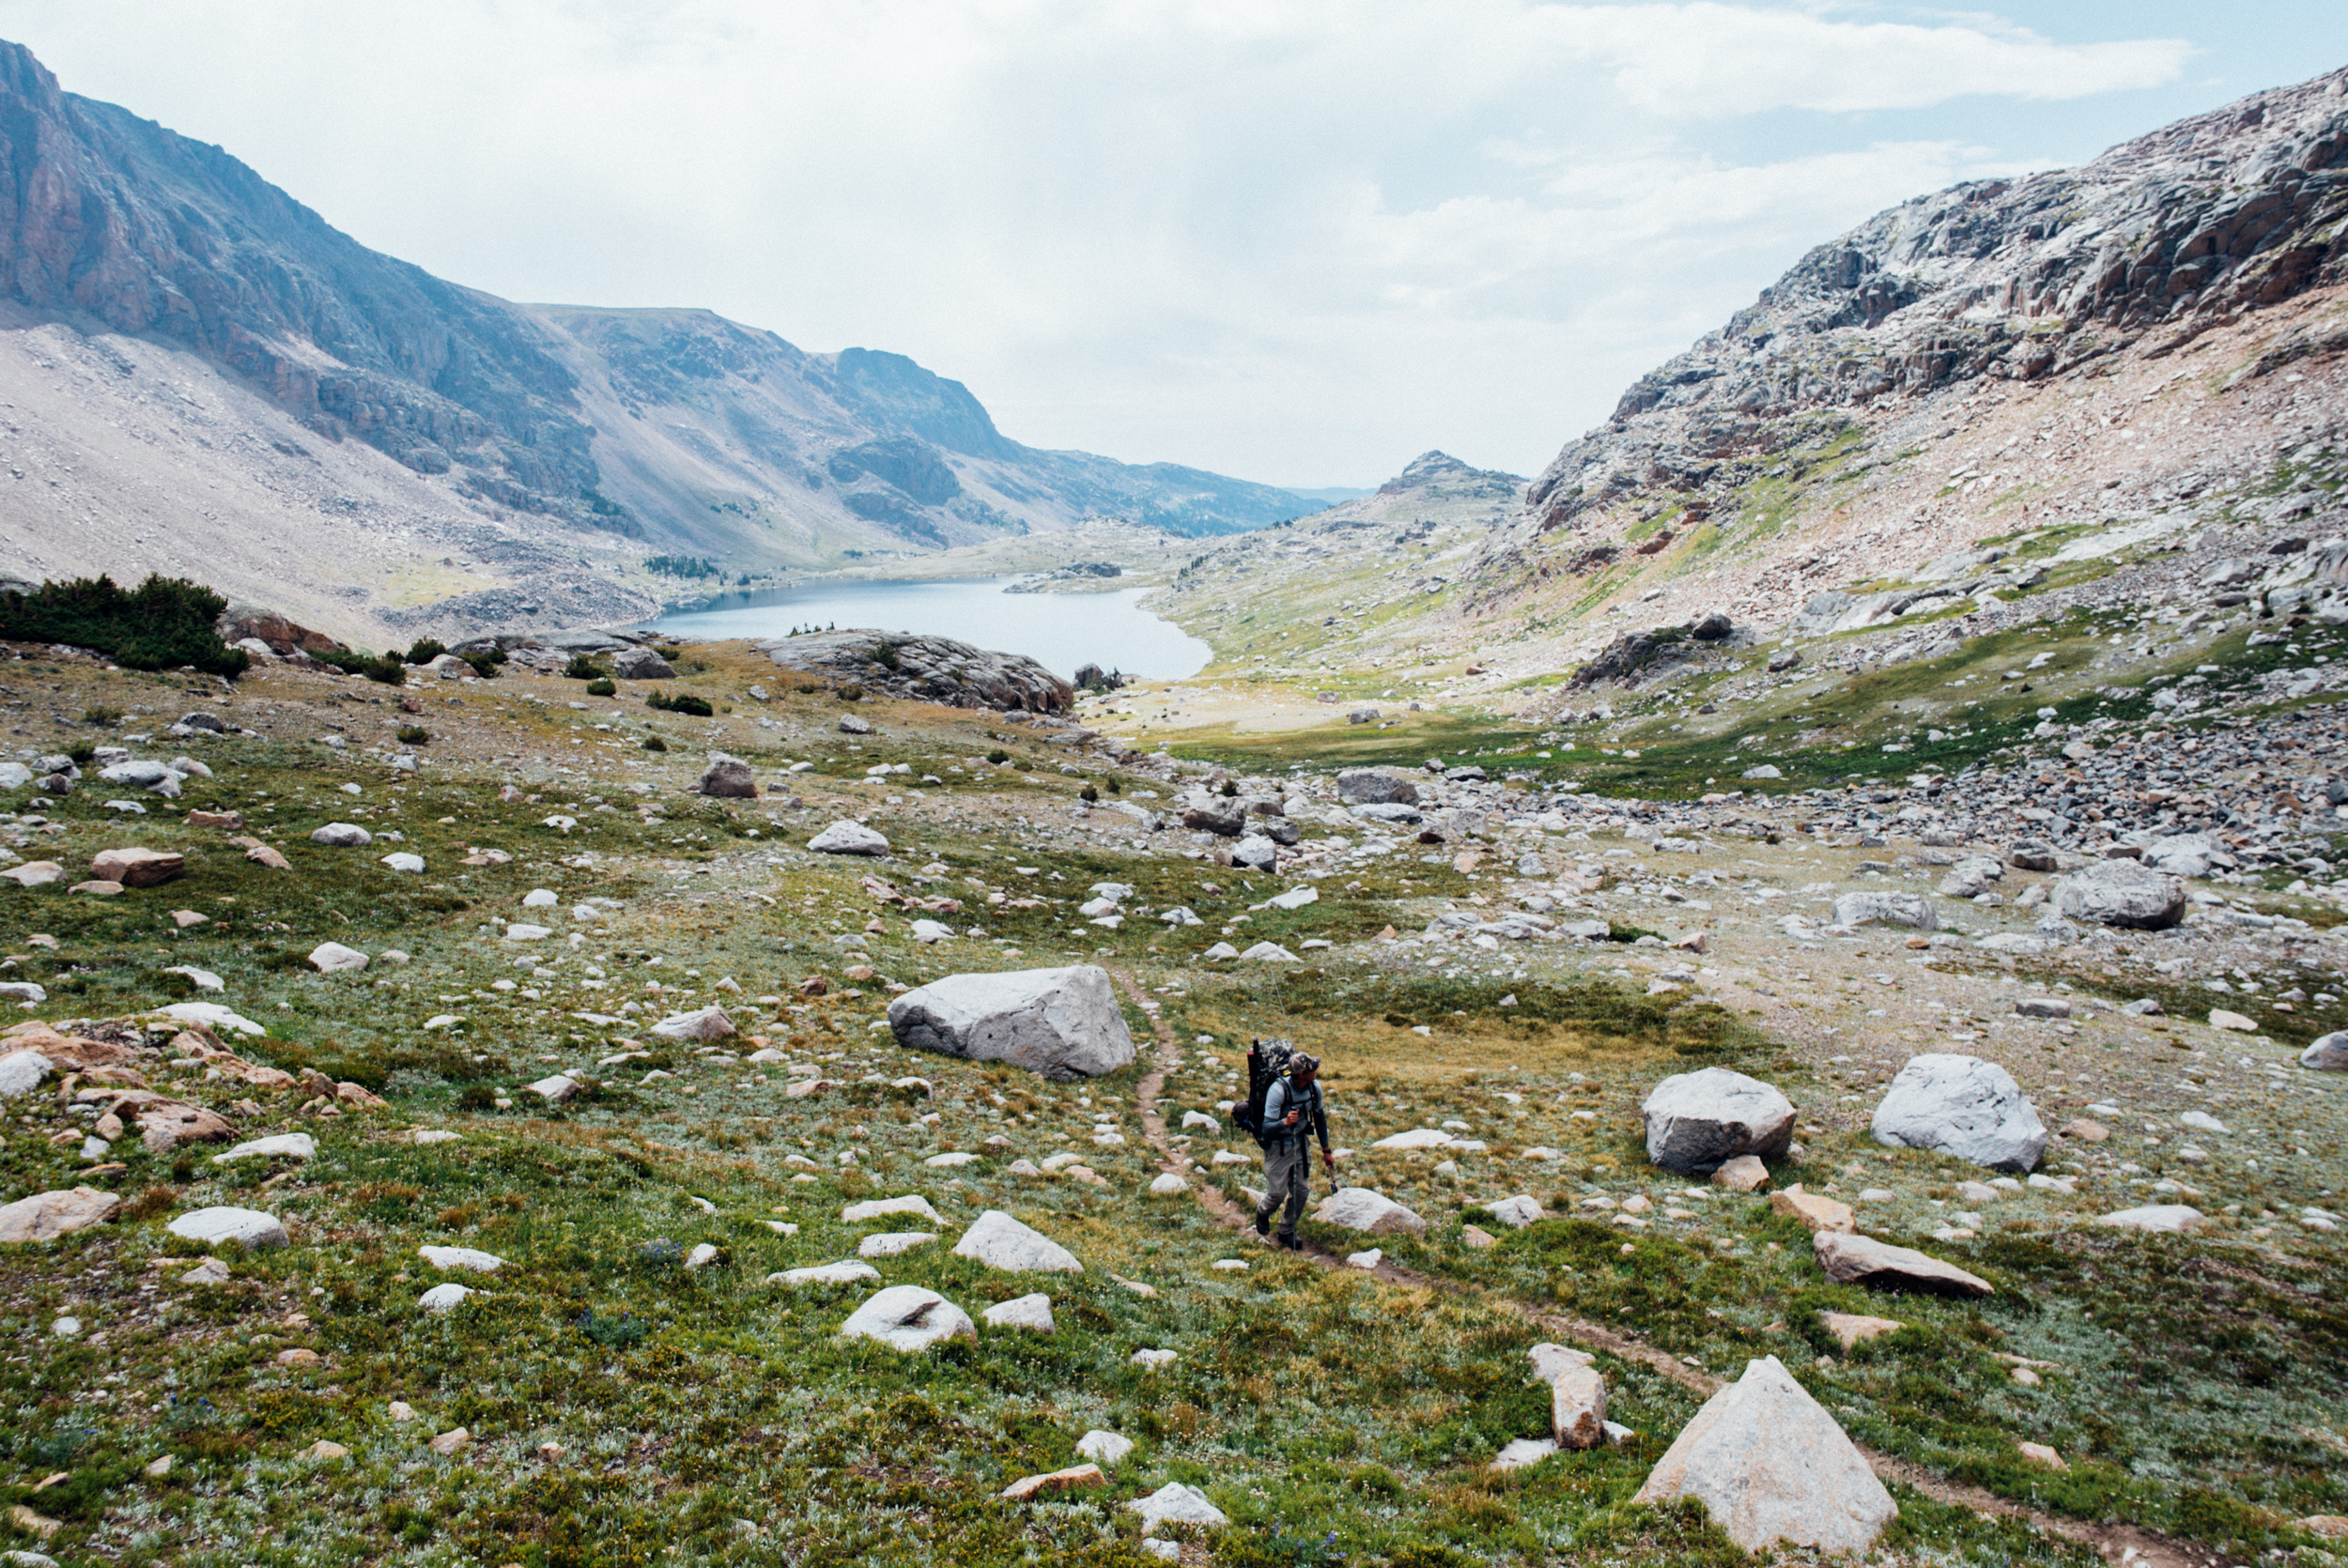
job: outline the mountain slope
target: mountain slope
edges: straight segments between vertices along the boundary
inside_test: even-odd
[[[1255,527],[1311,509],[1290,492],[1197,470],[1027,448],[1003,436],[970,392],[898,355],[858,348],[820,356],[705,312],[517,305],[363,248],[234,158],[122,110],[68,94],[23,47],[0,43],[0,368],[14,390],[21,444],[72,494],[21,510],[0,535],[12,572],[144,571],[140,534],[216,563],[224,589],[305,608],[347,632],[644,613],[657,585],[628,566],[652,552],[709,556],[735,571],[836,562],[847,551],[923,551],[1111,515],[1192,534]],[[176,388],[207,388],[209,434],[162,437],[128,453],[102,436],[129,409],[169,407]],[[307,537],[313,512],[359,519],[362,536],[402,535],[424,548]],[[162,493],[200,440],[209,494],[192,509]],[[59,354],[123,367],[87,385],[47,377]]]

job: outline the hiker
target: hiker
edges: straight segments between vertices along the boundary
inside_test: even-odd
[[[1324,1165],[1334,1175],[1323,1098],[1316,1081],[1320,1063],[1308,1053],[1297,1053],[1290,1057],[1286,1073],[1274,1079],[1267,1091],[1258,1137],[1264,1149],[1266,1194],[1254,1218],[1257,1234],[1268,1237],[1271,1215],[1286,1202],[1276,1245],[1290,1250],[1302,1250],[1295,1229],[1307,1202],[1309,1186],[1308,1138],[1318,1135]]]

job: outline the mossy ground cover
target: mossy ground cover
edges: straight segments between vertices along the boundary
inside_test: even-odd
[[[182,807],[234,808],[295,864],[271,872],[154,796],[128,826],[83,793],[51,804],[21,851],[77,865],[107,842],[186,848],[184,878],[110,899],[8,888],[12,972],[52,988],[43,1019],[132,1014],[188,993],[173,963],[219,974],[223,999],[269,1031],[230,1040],[254,1061],[366,1083],[388,1111],[302,1116],[292,1097],[161,1068],[157,1084],[237,1115],[240,1136],[301,1128],[319,1139],[313,1161],[214,1163],[210,1145],[153,1156],[125,1137],[100,1180],[134,1201],[112,1224],[1,1258],[1,1502],[60,1522],[42,1548],[69,1563],[1140,1562],[1137,1520],[1115,1505],[1173,1479],[1205,1486],[1236,1526],[1193,1550],[1225,1563],[1740,1562],[1700,1512],[1629,1501],[1697,1397],[1641,1361],[1604,1357],[1614,1414],[1639,1440],[1499,1476],[1484,1468],[1500,1445],[1547,1424],[1523,1353],[1542,1333],[1510,1300],[1620,1326],[1728,1376],[1763,1349],[1784,1358],[1863,1440],[2058,1512],[2133,1517],[2207,1541],[2266,1541],[2284,1514],[2340,1509],[2320,1457],[2340,1367],[2328,1265],[2241,1276],[2241,1252],[2197,1241],[2127,1250],[2053,1232],[1948,1249],[2002,1286],[1995,1305],[1963,1309],[1821,1287],[1790,1227],[1753,1199],[1683,1200],[1645,1167],[1635,1105],[1657,1076],[1712,1062],[1753,1068],[1807,1099],[1825,1083],[1727,1008],[1647,992],[1621,951],[1548,951],[1428,967],[1377,938],[1480,887],[1441,855],[1390,854],[1332,874],[1304,910],[1254,909],[1283,883],[1123,843],[1078,810],[1075,791],[1107,776],[986,718],[867,703],[879,735],[841,735],[828,697],[750,709],[726,650],[683,683],[714,699],[709,721],[657,720],[685,751],[720,729],[776,788],[754,803],[684,795],[694,759],[623,768],[639,732],[544,682],[425,693],[436,761],[414,776],[309,739],[347,686],[278,677],[241,696],[275,738],[214,744]],[[1248,1036],[1287,1033],[1326,1053],[1349,1170],[1434,1222],[1391,1253],[1443,1284],[1414,1290],[1261,1250],[1217,1227],[1189,1194],[1152,1199],[1134,1069],[1074,1084],[904,1052],[876,1028],[889,980],[1104,958],[1135,978],[1180,1045],[1162,1107],[1204,1181],[1254,1167],[1222,1115]],[[853,1255],[863,1234],[918,1222],[842,1222],[848,1203],[914,1191],[937,1207],[941,1239],[878,1262],[888,1282],[931,1285],[970,1310],[1043,1288],[1060,1327],[905,1356],[833,1335],[862,1291],[767,1284],[769,1272]],[[2084,1560],[2070,1547],[1905,1493],[1894,1549],[1992,1562]],[[295,1244],[229,1259],[225,1284],[177,1284],[195,1249],[164,1232],[172,1214],[224,1202],[279,1213]],[[16,1102],[0,1162],[6,1198],[88,1180],[51,1099]],[[948,1250],[986,1207],[1008,1208],[1077,1253],[1083,1276],[995,1274]],[[1107,1490],[1015,1509],[994,1496],[1011,1477],[1063,1465],[1093,1426],[1137,1439]],[[1366,1148],[1383,1130],[1458,1121],[1489,1145],[1457,1175]],[[1292,971],[1217,969],[1195,955],[1223,930],[1336,944]],[[1909,1318],[1908,1333],[1818,1367],[1814,1312],[1838,1303]],[[652,1020],[715,1001],[785,1061],[648,1037]],[[1132,885],[1134,907],[1191,906],[1207,925],[1094,927],[1073,910],[1096,880]],[[901,853],[885,865],[806,855],[806,834],[852,811],[888,828]],[[1562,1215],[1478,1253],[1459,1243],[1487,1201],[1526,1189]],[[952,945],[920,945],[865,879],[965,904]],[[166,686],[62,670],[60,704],[156,708]],[[1629,1231],[1580,1203],[1637,1189],[1701,1216]],[[2015,1438],[2059,1440],[2080,1456],[2070,1491],[2014,1467]],[[325,939],[409,957],[328,977],[301,961]],[[509,1260],[494,1276],[443,1275],[417,1249],[474,1246]],[[1885,1164],[1917,1208],[1957,1174],[1905,1154]],[[1811,1138],[1803,1176],[1880,1158],[1838,1130]],[[2006,1347],[2064,1367],[2027,1399],[1989,1357]],[[359,851],[308,841],[330,819],[403,835]],[[553,1108],[521,1086],[561,1068],[593,1086]],[[481,1291],[444,1317],[418,1311],[418,1295],[447,1279]],[[1102,1185],[1010,1167],[1075,1152]],[[535,916],[557,934],[517,943],[496,924]],[[423,855],[421,875],[379,864],[391,848]],[[426,1439],[461,1425],[471,1443],[441,1454]],[[1130,1363],[1142,1347],[1177,1352],[1160,1372]],[[2219,1442],[2224,1401],[2249,1446]],[[1031,770],[973,766],[999,747]],[[1154,1018],[1126,1007],[1148,1050]]]

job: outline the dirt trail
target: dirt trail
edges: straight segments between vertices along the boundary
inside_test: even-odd
[[[1965,1507],[1984,1515],[2025,1519],[2044,1532],[2094,1547],[2111,1563],[2127,1562],[2131,1568],[2201,1568],[2226,1560],[2223,1553],[2127,1526],[2102,1526],[2030,1510],[1983,1489],[1951,1482],[1904,1459],[1855,1444],[1879,1478],[1897,1482],[1942,1503]],[[1526,1319],[1555,1338],[1647,1366],[1707,1399],[1723,1381],[1622,1331],[1545,1311],[1498,1293],[1430,1277],[1383,1261],[1370,1274],[1388,1283],[1421,1289],[1479,1294],[1490,1305]],[[1146,1136],[1166,1172],[1191,1176],[1191,1161],[1172,1147],[1158,1104],[1167,1071],[1181,1065],[1180,1049],[1170,1027],[1151,1006],[1146,992],[1127,972],[1109,970],[1120,987],[1151,1018],[1158,1050],[1153,1064],[1137,1085],[1135,1099]],[[1244,1234],[1252,1230],[1252,1216],[1232,1205],[1216,1188],[1194,1181],[1192,1187],[1201,1205],[1225,1227]],[[1307,1244],[1301,1255],[1323,1268],[1344,1268],[1343,1259]]]

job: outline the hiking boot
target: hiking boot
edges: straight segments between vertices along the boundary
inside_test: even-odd
[[[1276,1244],[1283,1249],[1293,1251],[1303,1251],[1303,1245],[1300,1239],[1292,1235],[1282,1235],[1278,1239]]]
[[[1269,1215],[1259,1212],[1254,1218],[1254,1229],[1259,1237],[1268,1237],[1270,1231]]]

